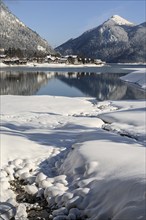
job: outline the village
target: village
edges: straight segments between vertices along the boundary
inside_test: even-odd
[[[44,56],[40,55],[40,56],[33,54],[35,55],[31,57],[23,56],[24,57],[18,55],[17,57],[16,54],[7,55],[4,49],[2,48],[0,48],[0,63],[3,63],[7,65],[24,65],[28,63],[34,63],[34,65],[38,63],[41,64],[45,63],[52,64],[65,64],[69,65],[70,64],[74,65],[87,64],[94,64],[99,65],[104,64],[106,63],[99,59],[96,59],[88,58],[77,56],[79,55],[70,55],[62,56],[59,54],[58,53],[54,55],[51,54],[43,55]]]

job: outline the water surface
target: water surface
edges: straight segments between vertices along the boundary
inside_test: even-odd
[[[112,64],[112,66],[108,66],[93,68],[86,68],[88,67],[78,69],[74,68],[68,69],[53,69],[54,71],[47,70],[36,68],[31,69],[29,68],[6,68],[1,71],[0,78],[1,95],[50,95],[57,96],[80,97],[95,97],[99,100],[120,100],[127,99],[125,100],[138,99],[145,99],[145,91],[141,89],[130,84],[124,82],[120,80],[120,77],[132,71],[128,70],[122,68],[130,68],[134,65],[120,65]],[[145,68],[145,66],[135,66],[140,67]]]

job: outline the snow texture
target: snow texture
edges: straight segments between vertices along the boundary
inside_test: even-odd
[[[11,203],[13,214],[16,210],[16,219],[27,219],[27,208],[32,204],[19,203],[16,199],[16,194],[11,185],[11,181],[16,180],[25,181],[25,185],[24,189],[27,194],[41,198],[44,197],[50,207],[57,206],[50,216],[53,220],[64,219],[86,219],[94,220],[98,219],[129,220],[145,219],[145,145],[146,141],[145,137],[146,133],[145,120],[145,101],[110,101],[98,102],[92,98],[75,98],[44,96],[31,96],[27,97],[13,96],[1,96],[1,153],[0,200],[1,202],[0,207],[3,211],[3,202]]]
[[[144,69],[136,68],[138,69],[125,76],[121,77],[122,80],[133,83],[139,86],[144,89],[146,89],[146,71],[145,67]]]
[[[134,24],[125,19],[118,15],[114,15],[111,17],[111,21],[112,20],[119,25],[134,25]]]

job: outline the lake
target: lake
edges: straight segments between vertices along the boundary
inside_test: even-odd
[[[145,65],[123,65],[111,64],[101,67],[65,68],[35,68],[37,67],[25,68],[21,67],[5,68],[1,69],[0,78],[1,95],[50,95],[57,96],[80,97],[94,97],[101,101],[104,100],[128,100],[135,99],[133,100],[145,99],[146,95],[145,91],[141,89],[130,84],[124,82],[120,80],[120,77],[133,71],[122,68],[145,68]]]

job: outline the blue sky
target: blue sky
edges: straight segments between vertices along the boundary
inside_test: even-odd
[[[51,0],[4,0],[4,1],[11,11],[23,22],[32,29],[38,33],[50,43],[54,47],[59,45],[63,43],[69,39],[77,37],[85,31],[99,25],[112,16],[112,15],[117,14],[123,17],[128,20],[137,24],[144,22],[146,19],[146,14],[145,7],[146,5],[145,0],[113,0],[115,1],[107,0]]]

